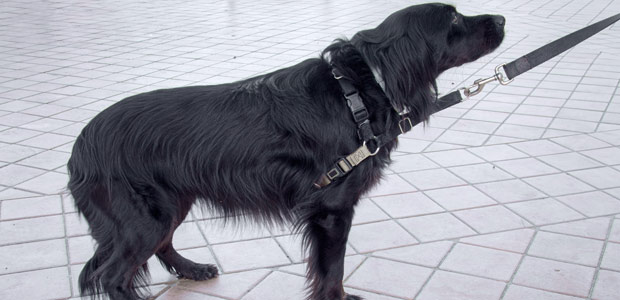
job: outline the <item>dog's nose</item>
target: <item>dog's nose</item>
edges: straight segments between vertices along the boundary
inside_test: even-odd
[[[493,19],[496,24],[500,27],[503,27],[505,24],[505,19],[504,17],[500,15],[495,15],[497,16],[493,16]]]

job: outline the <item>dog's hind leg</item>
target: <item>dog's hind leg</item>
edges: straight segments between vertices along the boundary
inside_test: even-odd
[[[175,250],[172,244],[172,238],[174,232],[185,218],[191,207],[184,206],[179,213],[179,220],[172,230],[170,234],[156,253],[156,255],[162,264],[170,273],[175,274],[180,278],[190,279],[198,281],[211,279],[218,275],[218,270],[216,266],[211,264],[199,264],[183,257]],[[190,203],[193,201],[181,201],[179,203]]]
[[[306,224],[304,230],[304,238],[309,248],[308,276],[311,281],[309,300],[359,300],[359,297],[345,294],[342,283],[344,272],[344,260],[348,235],[350,230],[353,216],[353,208],[348,208],[336,209],[322,208],[312,216],[306,219]]]
[[[146,298],[142,291],[147,286],[148,276],[147,260],[162,247],[166,239],[172,235],[177,209],[169,204],[168,199],[165,194],[155,188],[147,187],[131,188],[118,182],[109,182],[110,188],[104,187],[97,189],[90,189],[100,193],[93,193],[88,204],[81,202],[85,218],[89,221],[93,238],[97,241],[98,245],[95,255],[89,262],[82,272],[80,285],[85,287],[84,291],[94,291],[100,293],[107,293],[112,300],[132,300]]]

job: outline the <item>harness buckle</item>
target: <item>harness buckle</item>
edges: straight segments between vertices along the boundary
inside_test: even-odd
[[[398,125],[401,132],[401,134],[405,134],[405,133],[410,131],[413,127],[413,125],[411,119],[408,117],[406,117],[399,121]]]

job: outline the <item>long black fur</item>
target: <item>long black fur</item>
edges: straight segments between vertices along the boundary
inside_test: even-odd
[[[342,283],[345,248],[354,208],[361,196],[379,181],[382,171],[390,161],[390,153],[397,141],[383,147],[377,155],[363,162],[345,177],[322,189],[315,188],[313,184],[336,160],[351,153],[360,146],[354,124],[338,83],[331,73],[332,64],[356,85],[369,112],[373,131],[378,135],[397,125],[399,117],[393,108],[411,108],[419,119],[428,119],[435,96],[431,89],[438,75],[446,69],[472,61],[496,48],[503,40],[503,17],[486,15],[464,18],[450,6],[439,4],[425,4],[406,8],[391,15],[376,28],[359,32],[350,40],[337,40],[324,51],[321,56],[272,73],[228,84],[187,87],[154,91],[130,97],[111,106],[92,119],[77,138],[68,166],[70,177],[68,185],[80,213],[87,219],[98,248],[79,276],[80,293],[94,297],[107,295],[112,299],[139,299],[144,297],[140,290],[148,281],[147,259],[155,254],[169,271],[183,278],[203,280],[218,276],[214,265],[194,263],[180,256],[171,245],[172,235],[195,202],[228,218],[247,218],[254,221],[271,223],[292,222],[303,235],[308,254],[309,300],[361,299],[344,293]],[[385,94],[375,79],[370,68],[378,69],[385,82]]]

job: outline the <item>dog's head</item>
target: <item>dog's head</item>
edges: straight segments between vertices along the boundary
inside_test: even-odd
[[[475,60],[497,48],[503,42],[505,17],[495,15],[463,16],[452,6],[436,3],[412,6],[393,13],[376,28],[359,32],[350,40],[362,53],[367,62],[381,74],[385,83],[386,92],[394,104],[400,109],[406,106],[412,108],[420,118],[426,120],[432,112],[429,107],[435,96],[431,91],[430,86],[436,86],[435,80],[443,71]]]

